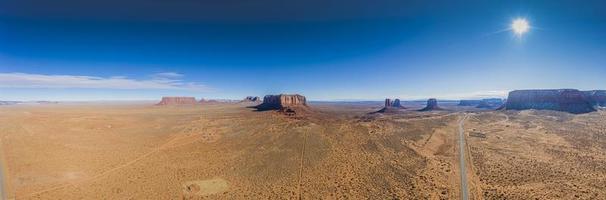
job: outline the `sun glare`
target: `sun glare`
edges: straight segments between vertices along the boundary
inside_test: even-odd
[[[517,18],[519,19],[516,19],[512,22],[511,27],[512,31],[517,35],[520,36],[529,31],[530,27],[528,22],[526,19],[522,18]]]

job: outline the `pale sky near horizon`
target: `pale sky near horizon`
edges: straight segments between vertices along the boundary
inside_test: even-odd
[[[419,99],[434,97],[441,99],[473,99],[505,96],[510,90],[548,88],[606,89],[606,1],[463,1],[334,0],[281,1],[277,0],[246,1],[242,0],[224,1],[199,0],[161,1],[137,0],[126,1],[32,0],[1,0],[0,5],[0,100],[156,100],[163,96],[194,96],[199,98],[240,99],[246,96],[285,93],[300,93],[312,100],[378,100],[386,98]],[[509,29],[513,19],[525,18],[532,28],[525,34],[518,37]]]

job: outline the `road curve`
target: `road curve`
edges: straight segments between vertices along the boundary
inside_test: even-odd
[[[463,129],[464,122],[468,117],[469,116],[465,115],[464,116],[459,122],[459,145],[460,165],[461,173],[460,171],[461,177],[461,199],[463,200],[467,200],[469,199],[468,195],[467,178],[466,168],[465,161],[465,138],[464,127]]]

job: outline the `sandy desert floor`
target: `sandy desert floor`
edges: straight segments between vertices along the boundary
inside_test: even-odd
[[[467,124],[467,139],[475,174],[469,179],[481,188],[481,196],[486,199],[606,199],[606,115],[603,111],[580,115],[574,115],[560,112],[544,111],[500,112],[495,111],[472,115]]]
[[[302,119],[289,118],[271,111],[257,112],[243,104],[225,104],[190,106],[109,105],[58,105],[0,106],[0,135],[7,190],[10,198],[25,199],[315,199],[460,199],[458,156],[458,121],[465,115],[460,111],[426,112],[405,111],[399,114],[365,114],[377,110],[377,106],[320,104],[311,106],[315,113]],[[471,112],[465,126],[467,131],[469,188],[472,199],[559,199],[579,198],[604,200],[606,180],[606,151],[605,114],[601,112],[578,116],[538,111],[506,112]]]

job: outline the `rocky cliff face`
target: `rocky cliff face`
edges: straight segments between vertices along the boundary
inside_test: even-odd
[[[428,99],[426,107],[418,111],[427,111],[440,110],[444,110],[438,106],[438,104],[437,99],[433,98],[429,98],[431,99]]]
[[[300,106],[306,107],[307,105],[305,96],[299,95],[300,94],[289,95],[285,94],[282,94],[278,95],[266,95],[263,100],[263,103],[256,107],[259,109],[267,110],[272,109],[281,109],[291,107],[302,107]]]
[[[606,107],[606,90],[592,90],[590,91],[584,91],[585,95],[588,97],[592,104],[592,105],[602,107]]]
[[[387,98],[388,99],[385,99],[384,107],[388,108],[386,107],[392,107],[393,105],[393,101],[391,99]]]
[[[156,105],[193,105],[197,104],[195,97],[163,97],[162,100]]]
[[[393,103],[392,107],[399,108],[404,108],[401,104],[400,100],[399,99],[395,99]]]
[[[518,90],[510,92],[506,103],[504,107],[507,110],[524,110],[529,109],[562,111],[576,114],[592,112],[596,110],[592,104],[592,101],[587,94],[575,89],[557,89],[553,90]]]

